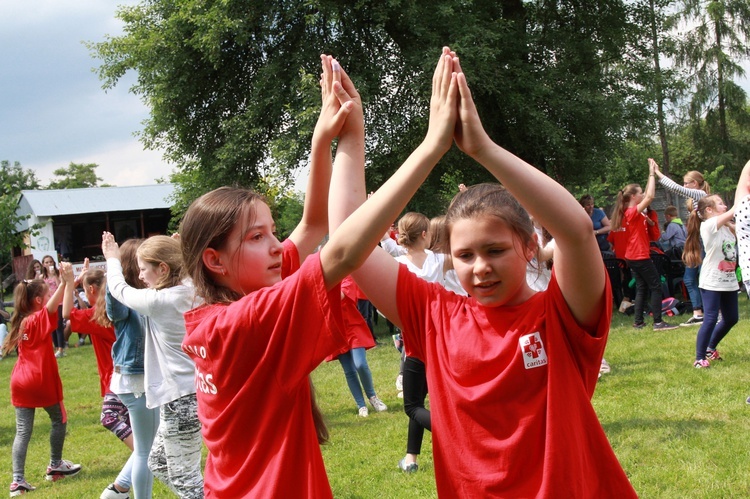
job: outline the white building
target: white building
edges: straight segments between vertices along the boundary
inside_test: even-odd
[[[14,271],[19,278],[24,274],[29,261],[33,259],[41,260],[44,255],[52,255],[57,262],[61,258],[74,262],[81,261],[86,257],[93,259],[101,256],[101,235],[103,231],[113,232],[118,243],[133,237],[143,238],[158,234],[165,234],[171,217],[172,196],[175,187],[169,183],[143,186],[115,187],[101,187],[77,189],[43,190],[22,190],[15,214],[24,217],[29,216],[16,226],[17,231],[26,233],[27,248],[14,250]],[[33,233],[29,229],[35,226],[40,227]]]

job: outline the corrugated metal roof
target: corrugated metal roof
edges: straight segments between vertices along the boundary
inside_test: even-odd
[[[53,216],[107,212],[142,210],[164,208],[170,208],[172,204],[170,198],[174,191],[174,186],[170,184],[157,184],[155,185],[120,187],[100,187],[76,189],[42,190],[25,190],[21,192],[17,211],[18,215],[32,214],[38,216]]]

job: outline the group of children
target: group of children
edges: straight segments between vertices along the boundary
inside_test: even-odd
[[[423,402],[427,385],[432,395],[428,427],[433,430],[433,456],[438,495],[445,497],[636,497],[591,405],[609,330],[613,302],[604,266],[579,264],[600,259],[600,248],[589,215],[564,187],[493,142],[484,130],[457,54],[445,47],[433,74],[427,135],[393,176],[366,200],[364,115],[359,94],[347,74],[333,57],[321,56],[321,113],[313,134],[310,172],[301,222],[282,244],[276,237],[274,220],[264,199],[250,190],[224,186],[195,199],[184,216],[178,238],[158,236],[121,248],[109,233],[103,233],[102,250],[107,260],[107,283],[86,272],[94,311],[83,315],[71,308],[72,268],[60,264],[61,281],[54,294],[43,280],[31,279],[15,288],[15,309],[4,351],[18,348],[19,356],[10,383],[17,418],[12,494],[33,490],[24,477],[23,465],[35,407],[44,407],[54,422],[48,479],[77,474],[81,466],[61,459],[66,420],[60,378],[48,335],[58,320],[58,305],[82,331],[90,333],[98,354],[109,347],[111,366],[98,356],[105,406],[127,408],[130,430],[113,423],[110,429],[134,450],[118,478],[102,494],[103,498],[150,497],[151,472],[181,497],[332,497],[319,445],[329,437],[309,375],[325,359],[339,358],[368,345],[344,320],[342,298],[353,297],[340,283],[350,275],[376,308],[402,331],[406,358],[422,364],[415,396]],[[407,251],[400,263],[377,244],[430,172],[454,143],[501,182],[463,188],[450,203],[443,222],[444,256],[427,253],[425,221],[415,216],[416,238],[403,241]],[[736,279],[732,305],[726,281],[731,213],[717,196],[704,196],[691,216],[685,254],[694,254],[690,238],[699,230],[706,252],[701,273],[704,304],[704,357],[711,353],[736,318]],[[642,224],[641,214],[653,192],[658,167],[652,161],[646,193],[639,186],[623,189],[613,226]],[[545,291],[534,291],[527,282],[527,267],[540,250],[532,219],[554,238],[551,273]],[[643,263],[639,236],[627,258],[634,263],[640,296],[636,298],[636,326],[642,326],[645,294],[653,285],[652,271]],[[750,217],[750,172],[743,170],[734,211]],[[655,329],[667,329],[658,314],[660,306],[653,304]],[[201,442],[209,449],[204,470],[200,468]],[[378,410],[366,380],[359,378],[371,403]],[[447,286],[448,272],[463,293]],[[318,252],[314,251],[327,233],[330,239]],[[415,470],[405,456],[399,467]],[[435,279],[421,274],[433,268]],[[332,159],[331,143],[339,140]]]
[[[661,303],[662,295],[658,272],[650,257],[650,245],[648,231],[649,219],[644,212],[654,198],[655,176],[664,188],[686,198],[689,215],[686,229],[678,218],[676,208],[664,213],[671,227],[665,234],[670,249],[677,248],[686,268],[683,281],[688,292],[694,315],[682,325],[699,325],[696,341],[696,352],[693,366],[700,369],[709,368],[711,362],[723,360],[717,349],[720,342],[738,321],[738,253],[742,269],[743,257],[750,265],[750,241],[744,240],[742,234],[750,233],[750,222],[746,215],[750,189],[750,161],[744,168],[735,191],[735,205],[730,209],[718,195],[710,194],[710,187],[699,172],[692,171],[685,175],[683,186],[677,184],[663,174],[654,160],[649,158],[649,177],[645,193],[638,184],[630,184],[619,192],[613,213],[613,229],[624,228],[626,245],[625,259],[636,281],[635,314],[634,328],[644,327],[644,301],[649,294],[655,330],[669,330],[678,327],[661,321]],[[737,216],[738,209],[745,217]]]

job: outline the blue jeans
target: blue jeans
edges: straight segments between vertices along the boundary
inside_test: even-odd
[[[692,267],[686,266],[683,277],[683,281],[688,292],[691,305],[694,310],[702,310],[703,306],[701,293],[698,287],[698,280],[701,267],[700,265],[696,267]]]
[[[128,409],[132,432],[134,449],[130,457],[114,482],[122,488],[131,489],[131,495],[143,499],[150,499],[152,495],[153,481],[153,475],[148,466],[148,458],[159,424],[159,408],[150,409],[146,407],[146,398],[144,394],[136,398],[133,393],[118,394],[118,396]]]
[[[662,321],[661,313],[662,291],[660,276],[652,260],[648,259],[646,260],[627,260],[627,263],[636,281],[636,295],[634,305],[634,309],[635,315],[634,319],[636,323],[642,323],[644,315],[644,307],[646,296],[650,291],[650,304],[652,311],[654,325]]]
[[[366,350],[363,348],[355,348],[337,357],[344,371],[348,387],[359,408],[364,407],[365,403],[362,390],[364,387],[364,391],[368,398],[374,397],[376,393],[374,389],[372,377],[366,357]]]
[[[738,295],[736,291],[711,291],[700,289],[704,305],[703,322],[697,334],[696,347],[696,360],[703,360],[706,356],[707,348],[716,349],[720,342],[738,321]],[[722,320],[718,321],[719,310],[722,315]]]

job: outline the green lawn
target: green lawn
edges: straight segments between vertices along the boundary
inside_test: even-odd
[[[725,497],[750,497],[750,407],[744,403],[750,392],[750,324],[748,299],[740,297],[741,320],[720,347],[725,362],[715,362],[710,370],[692,369],[696,327],[658,333],[645,329],[636,331],[630,328],[630,318],[616,314],[606,354],[613,371],[602,378],[594,397],[594,404],[615,451],[641,498]],[[430,434],[426,435],[418,473],[408,476],[397,470],[397,462],[404,455],[407,426],[401,399],[397,399],[394,381],[398,368],[398,357],[382,321],[378,329],[381,345],[367,353],[379,395],[389,406],[389,411],[359,419],[338,362],[323,364],[314,374],[320,404],[328,419],[332,442],[322,448],[334,495],[338,498],[403,497],[435,497]],[[27,462],[27,479],[38,488],[33,497],[97,497],[103,488],[113,480],[128,455],[126,448],[99,425],[100,398],[93,349],[89,346],[71,349],[59,363],[64,385],[69,424],[64,456],[85,465],[80,476],[53,484],[42,479],[48,458],[48,417],[39,410]],[[6,488],[11,479],[11,447],[14,434],[14,414],[9,402],[9,389],[0,390],[0,467]],[[6,388],[15,357],[0,361],[0,378]],[[162,484],[156,483],[154,497],[171,497]]]

